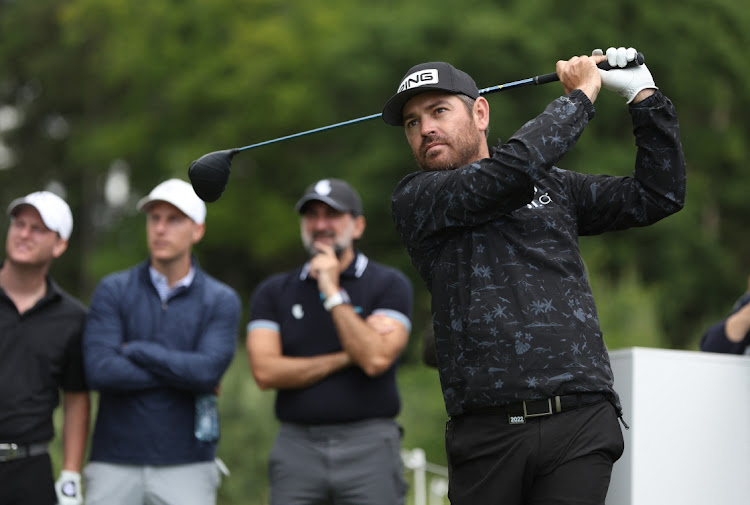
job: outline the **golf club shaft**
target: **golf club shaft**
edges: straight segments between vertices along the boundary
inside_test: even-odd
[[[514,82],[484,88],[479,90],[480,95],[494,92],[509,88],[530,85],[539,85],[559,81],[559,76],[554,72],[552,73],[544,74]],[[645,59],[642,53],[638,52],[634,60],[628,63],[624,68],[630,68],[635,66],[644,65]],[[598,68],[602,70],[611,70],[613,67],[605,60],[597,65]]]
[[[237,151],[242,151],[265,145],[290,139],[322,131],[328,130],[347,125],[374,119],[380,117],[383,113],[378,113],[338,123],[301,132],[270,140],[242,147],[234,149]]]
[[[313,129],[253,144],[235,149],[234,151],[238,152],[302,136],[362,122],[381,117],[383,113],[377,113]],[[487,94],[516,87],[531,85],[538,85],[558,81],[560,76],[553,72],[503,84],[492,86],[478,90],[480,95]],[[644,64],[644,58],[642,53],[637,53],[636,59],[628,64],[625,68]],[[596,65],[603,70],[610,70],[612,67],[605,61]]]

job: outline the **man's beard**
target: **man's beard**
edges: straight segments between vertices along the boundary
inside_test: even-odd
[[[482,143],[487,141],[479,133],[472,129],[470,133],[458,135],[453,141],[438,136],[427,137],[423,139],[418,152],[413,151],[414,158],[421,170],[435,171],[452,170],[481,159]],[[424,152],[426,145],[436,141],[444,143],[444,146],[452,151],[451,156],[446,160],[440,162],[434,161],[430,161]]]
[[[332,237],[332,234],[324,233],[313,233],[312,235],[308,235],[303,232],[302,235],[302,239],[304,247],[310,256],[311,258],[320,252],[319,250],[315,248],[314,243],[318,238],[325,237]],[[349,240],[339,239],[334,241],[333,249],[336,256],[340,259],[342,254],[348,247]]]

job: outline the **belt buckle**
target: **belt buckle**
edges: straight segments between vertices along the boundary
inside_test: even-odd
[[[524,418],[528,418],[545,416],[553,414],[552,402],[552,398],[547,398],[548,410],[545,412],[530,414],[527,411],[527,402],[525,401],[522,402],[523,406]]]
[[[2,451],[2,454],[0,454],[0,460],[5,461],[9,461],[17,458],[18,448],[17,444],[13,443],[0,443],[0,451]]]

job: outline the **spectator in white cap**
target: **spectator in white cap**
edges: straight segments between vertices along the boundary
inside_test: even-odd
[[[0,268],[0,476],[3,503],[38,505],[81,505],[82,500],[80,472],[84,459],[89,427],[90,401],[84,373],[81,342],[86,313],[84,305],[61,289],[48,274],[52,262],[66,251],[73,225],[72,213],[63,199],[49,191],[38,191],[12,201],[8,208],[10,220],[5,247],[6,256]],[[62,465],[59,477],[55,482],[48,446],[55,434],[53,412],[60,403],[60,389],[63,393]]]
[[[240,314],[240,301],[235,291],[203,271],[191,253],[205,233],[206,206],[187,181],[171,179],[158,185],[138,203],[138,209],[145,213],[149,258],[141,264],[103,278],[94,292],[84,334],[84,363],[91,388],[99,390],[100,400],[92,442],[90,460],[84,471],[87,505],[107,505],[153,503],[181,505],[215,505],[220,478],[219,460],[215,460],[219,432],[215,391],[235,352]]]

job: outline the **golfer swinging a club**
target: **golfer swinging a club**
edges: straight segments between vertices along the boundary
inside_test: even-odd
[[[470,76],[445,62],[424,63],[409,69],[382,113],[386,124],[402,126],[420,170],[400,180],[392,195],[392,216],[412,261],[431,292],[437,362],[447,411],[446,446],[450,471],[449,497],[453,505],[604,504],[614,463],[624,450],[619,420],[623,415],[580,250],[577,237],[653,224],[684,206],[686,177],[676,112],[670,100],[659,91],[646,65],[625,68],[636,56],[635,48],[609,48],[604,56],[601,51],[557,62],[556,70],[565,94],[551,102],[543,112],[520,128],[507,142],[488,149],[489,105]],[[633,177],[619,177],[573,172],[554,166],[572,148],[595,113],[594,103],[602,86],[623,96],[629,105],[637,149]],[[616,69],[602,72],[595,64],[606,60]]]

